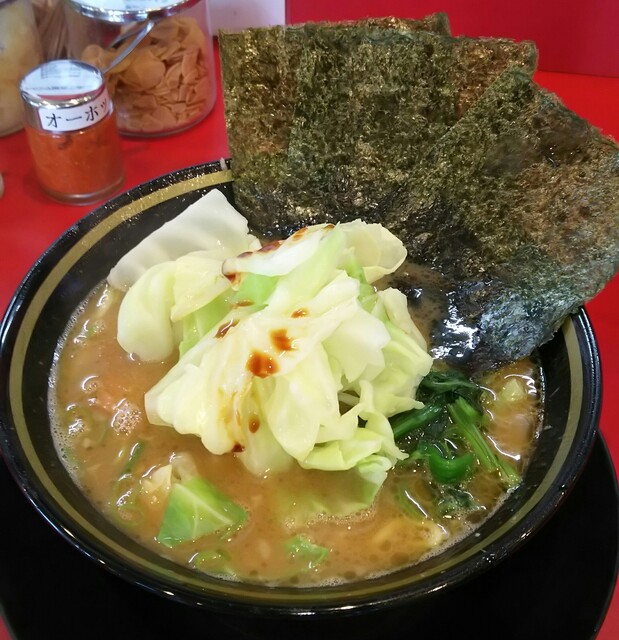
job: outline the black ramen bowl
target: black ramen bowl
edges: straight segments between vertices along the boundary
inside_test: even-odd
[[[267,587],[213,578],[178,565],[139,545],[105,518],[87,500],[66,471],[53,444],[47,402],[49,375],[56,345],[76,307],[107,274],[120,257],[161,224],[175,216],[215,186],[231,197],[232,173],[216,162],[167,175],[127,192],[87,215],[66,233],[38,260],[16,293],[2,322],[0,362],[0,443],[5,461],[19,485],[41,515],[65,538],[86,555],[125,579],[176,601],[229,613],[292,616],[374,611],[419,600],[473,578],[513,552],[552,515],[575,482],[589,455],[596,433],[601,401],[600,361],[592,329],[584,310],[567,319],[553,340],[540,349],[544,388],[543,428],[522,484],[476,532],[438,555],[416,565],[385,576],[338,586],[305,588]]]

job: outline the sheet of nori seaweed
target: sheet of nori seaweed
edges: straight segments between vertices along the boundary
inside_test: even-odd
[[[324,30],[341,32],[343,38],[353,40],[372,32],[378,38],[383,30],[409,32],[420,30],[433,30],[439,33],[450,33],[446,14],[433,14],[420,20],[408,20],[396,18],[382,18],[340,23],[308,23],[301,26],[248,29],[238,33],[220,32],[219,37],[226,117],[230,151],[236,178],[237,201],[240,207],[251,211],[255,202],[259,201],[265,212],[277,203],[269,201],[269,196],[279,183],[286,169],[288,141],[293,122],[296,98],[298,68],[304,51],[311,46],[316,34]]]
[[[368,32],[365,38],[352,41],[336,30],[316,33],[312,47],[305,49],[299,70],[294,123],[290,136],[286,179],[269,192],[269,210],[282,214],[292,229],[299,219],[305,222],[337,222],[361,217],[375,221],[380,215],[379,204],[402,183],[435,142],[462,116],[498,75],[511,66],[520,66],[532,75],[536,61],[536,50],[532,44],[499,39],[452,38],[424,32],[401,32],[384,30],[379,34]]]
[[[398,18],[371,18],[354,22],[330,23],[313,23],[284,27],[252,28],[237,32],[220,31],[219,37],[226,115],[231,150],[235,163],[246,164],[245,155],[252,157],[256,153],[272,153],[287,148],[288,136],[294,111],[294,99],[296,91],[296,74],[303,49],[321,30],[339,31],[352,38],[369,30],[378,31],[385,29],[408,32],[419,30],[426,30],[449,35],[449,24],[446,14],[436,13],[419,20],[410,20]]]
[[[453,52],[449,46],[433,46],[433,36],[427,32],[409,33],[382,31],[378,37],[353,42],[339,33],[326,31],[316,35],[313,47],[306,50],[300,66],[293,128],[290,135],[286,178],[278,187],[281,199],[278,209],[290,216],[288,223],[293,228],[298,220],[312,222],[332,222],[349,220],[361,216],[369,221],[377,216],[376,206],[409,172],[417,154],[435,142],[456,119],[456,89],[450,80]]]
[[[439,270],[453,282],[451,317],[437,327],[432,339],[440,355],[468,361],[472,369],[483,369],[531,354],[535,348],[550,339],[565,317],[599,292],[619,269],[619,147],[520,72],[511,70],[498,79],[477,104],[440,140],[398,195],[386,203],[384,223],[405,242],[411,259]]]
[[[262,120],[247,116],[247,128],[261,143],[251,146],[241,134],[238,147],[247,151],[239,166],[236,194],[242,209],[256,228],[279,236],[310,222],[376,217],[404,239],[412,258],[447,275],[448,316],[434,331],[435,354],[482,369],[522,357],[550,338],[564,317],[598,292],[618,269],[617,194],[619,163],[616,145],[560,104],[556,98],[537,87],[530,78],[535,58],[534,48],[525,42],[514,57],[513,43],[491,39],[444,38],[388,28],[368,30],[351,38],[341,25],[340,45],[332,47],[333,31],[310,25],[281,31],[296,43],[285,77],[286,92],[269,105],[284,105],[283,113],[274,108]],[[435,95],[423,115],[454,120],[442,128],[433,120],[427,131],[405,129],[402,124],[414,121],[406,95],[397,94],[410,80],[405,65],[379,77],[386,90],[372,94],[370,78],[363,77],[362,52],[376,77],[376,59],[391,65],[384,42],[425,41],[436,41],[425,49],[426,60],[436,54],[438,71],[429,81],[431,86],[414,87],[417,96]],[[398,152],[410,142],[405,138],[420,134],[422,142],[393,168],[384,153],[393,153],[388,140],[380,141],[371,162],[357,162],[356,152],[371,124],[383,122],[407,141],[397,140]],[[365,92],[367,111],[350,109],[334,113],[332,106],[345,102],[360,85]],[[373,201],[355,197],[367,185],[380,185]],[[349,114],[358,137],[341,136],[341,125]],[[489,90],[485,88],[515,60],[525,71],[505,73]],[[324,123],[323,137],[313,138],[306,129],[308,123]],[[233,106],[243,117],[244,99],[242,91],[235,91]],[[330,80],[334,91],[314,101],[323,86],[328,93]],[[286,125],[279,129],[269,118],[275,114]],[[335,58],[322,57],[323,48],[336,50]],[[440,75],[446,58],[453,75]],[[264,77],[259,70],[247,90]],[[397,100],[387,100],[390,88]],[[263,95],[273,95],[265,84]],[[320,199],[331,204],[321,209]],[[304,91],[308,101],[298,100]],[[242,84],[248,76],[235,79]]]

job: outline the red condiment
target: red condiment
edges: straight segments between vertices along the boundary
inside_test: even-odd
[[[91,127],[78,131],[55,134],[25,126],[37,176],[42,187],[48,194],[59,200],[73,200],[92,201],[112,192],[120,185],[124,177],[121,161],[120,141],[113,112]]]
[[[250,432],[255,434],[258,430],[260,426],[260,420],[258,416],[254,414],[252,414],[249,419],[249,423],[248,427]]]
[[[230,329],[238,324],[238,320],[231,320],[221,325],[215,335],[216,338],[220,338],[225,336]]]
[[[288,351],[294,349],[292,342],[285,329],[278,330],[273,330],[270,335],[271,342],[275,348],[281,351]]]
[[[224,273],[224,275],[229,281],[233,286],[239,283],[242,275],[238,272],[233,272],[231,273]]]
[[[96,68],[81,62],[68,60],[55,60],[41,65],[25,76],[20,86],[25,108],[25,127],[36,173],[42,188],[51,196],[64,202],[88,203],[99,199],[115,190],[123,181],[123,173],[120,142],[112,105],[101,72]]]
[[[282,243],[282,241],[277,240],[264,245],[259,249],[258,248],[258,252],[262,252],[264,253],[276,250]]]
[[[253,374],[258,377],[265,378],[277,372],[278,368],[277,362],[269,355],[262,352],[255,351],[249,357],[246,364],[246,368]]]

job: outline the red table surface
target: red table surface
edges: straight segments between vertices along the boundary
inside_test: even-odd
[[[455,35],[499,37],[535,41],[539,54],[539,69],[547,71],[619,77],[619,39],[617,35],[617,22],[619,18],[619,3],[615,0],[562,0],[558,2],[545,2],[538,0],[390,0],[311,0],[285,0],[287,24],[319,20],[352,20],[364,17],[396,16],[410,18],[417,18],[436,12],[448,14],[451,32]]]
[[[0,140],[0,168],[5,184],[5,194],[0,200],[0,253],[2,260],[0,271],[0,311],[4,311],[18,285],[36,259],[57,237],[95,206],[80,207],[56,203],[47,198],[37,186],[24,133],[18,132]],[[205,120],[188,131],[167,137],[147,139],[124,139],[122,143],[127,177],[121,189],[127,189],[171,171],[227,156],[228,149],[221,93],[213,111]],[[598,339],[603,364],[604,398],[601,422],[601,430],[611,451],[615,467],[619,469],[619,431],[614,427],[619,421],[619,342],[615,333],[617,323],[614,314],[619,307],[619,278],[615,278],[587,307]],[[568,74],[541,72],[535,77],[541,85],[557,93],[568,106],[609,135],[619,140],[619,79]],[[619,638],[619,596],[615,595],[598,638],[604,640]],[[0,640],[8,640],[9,636],[0,619]]]

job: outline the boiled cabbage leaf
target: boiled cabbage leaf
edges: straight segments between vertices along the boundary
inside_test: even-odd
[[[108,275],[108,283],[115,288],[126,291],[150,268],[163,262],[172,261],[194,251],[208,251],[211,258],[222,260],[249,250],[254,250],[260,247],[259,241],[249,233],[247,220],[233,207],[219,190],[213,189],[187,208],[179,215],[150,234],[135,247],[122,257]]]
[[[345,230],[347,246],[353,248],[355,257],[361,265],[366,281],[372,283],[393,272],[404,262],[407,254],[405,247],[399,239],[383,226],[375,223],[369,224],[358,219],[340,226]]]
[[[396,445],[388,417],[422,405],[415,398],[417,387],[432,365],[424,340],[408,312],[405,295],[394,289],[376,290],[372,284],[399,267],[407,255],[402,243],[381,225],[357,221],[335,225],[317,225],[300,230],[288,239],[256,249],[244,223],[234,216],[228,226],[215,216],[224,237],[220,243],[152,266],[139,277],[124,298],[119,317],[119,334],[128,335],[121,346],[147,360],[178,349],[179,360],[145,395],[145,409],[151,423],[173,427],[180,433],[197,435],[208,450],[215,454],[234,453],[254,475],[279,472],[295,463],[307,469],[353,474],[358,485],[353,498],[344,505],[325,507],[327,514],[343,515],[370,505],[392,465],[407,456]],[[140,316],[147,317],[146,331],[140,332]],[[158,343],[157,348],[145,345],[152,340]]]
[[[174,547],[185,542],[195,541],[204,536],[215,532],[236,530],[244,524],[247,518],[247,512],[239,505],[231,500],[210,483],[196,475],[185,482],[173,484],[164,517],[156,539],[167,547]]]
[[[213,307],[205,315],[204,308],[232,288],[222,271],[222,263],[228,257],[259,248],[260,242],[249,233],[246,219],[233,208],[221,192],[213,190],[190,206],[178,216],[152,233],[122,258],[110,272],[108,282],[111,286],[127,292],[121,303],[118,327],[118,342],[127,352],[136,354],[144,361],[164,360],[172,355],[180,342],[183,353],[206,332],[205,323],[217,322],[218,317],[213,318]],[[216,316],[223,316],[220,309]]]
[[[320,545],[314,543],[302,536],[297,536],[286,542],[286,547],[293,565],[298,567],[296,573],[302,573],[314,569],[325,560],[329,553],[329,549]]]
[[[149,361],[164,360],[173,353],[176,342],[173,324],[170,318],[170,311],[174,303],[174,284],[175,266],[173,262],[164,262],[149,269],[126,294],[121,304],[118,317],[117,341],[127,353],[136,353],[142,360]]]
[[[331,517],[340,518],[349,516],[363,510],[370,508],[392,465],[390,458],[379,455],[371,455],[364,459],[354,468],[349,470],[331,472],[340,477],[333,483],[338,485],[338,491],[324,491],[307,485],[302,492],[294,492],[286,487],[280,487],[277,496],[277,507],[283,521],[289,529],[294,530],[304,527],[308,523],[322,517]]]

